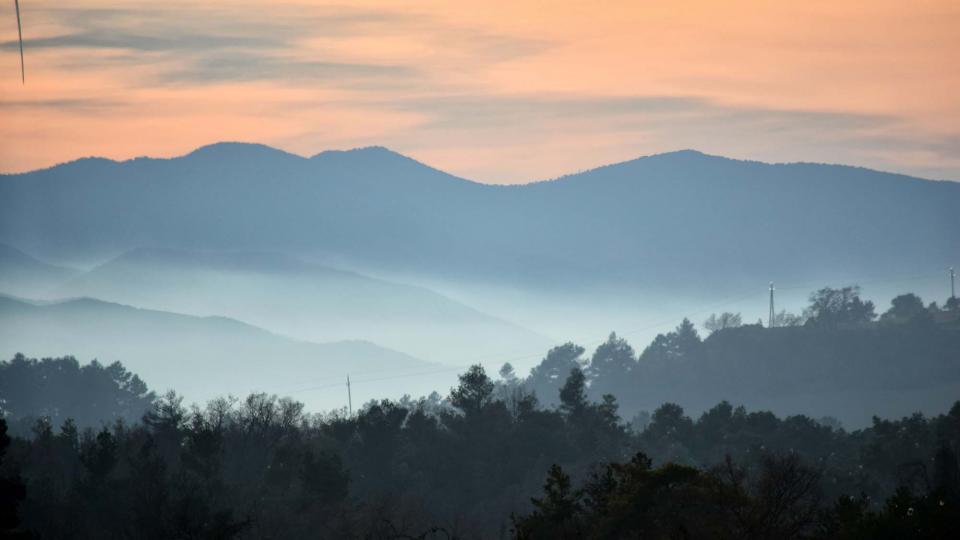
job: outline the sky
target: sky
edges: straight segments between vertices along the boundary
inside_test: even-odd
[[[284,0],[183,1],[95,0],[21,0],[27,81],[21,85],[14,2],[3,2],[0,18],[0,172],[24,171],[92,155],[123,159],[139,156],[176,156],[217,141],[255,141],[307,156],[326,150],[382,145],[454,174],[481,182],[516,183],[545,179],[643,155],[688,148],[743,159],[845,163],[939,179],[960,180],[960,3],[955,0],[754,2],[728,1],[535,2],[516,0],[390,2],[359,0],[337,3]]]

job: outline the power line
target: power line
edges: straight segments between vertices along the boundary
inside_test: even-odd
[[[464,369],[470,365],[458,365],[430,371],[424,371],[413,373],[395,375],[375,378],[354,380],[353,379],[352,384],[374,382],[417,376],[437,374]],[[291,391],[292,394],[337,388],[341,388],[342,383],[327,384],[309,387]]]
[[[533,358],[544,354],[543,350],[516,356],[504,356],[509,353],[492,354],[471,358],[467,363],[448,366],[434,370],[415,373],[400,374],[370,379],[353,380],[354,384],[400,378],[404,378],[412,376],[438,374],[457,370],[466,369],[475,364],[494,359],[505,362],[513,362]],[[755,297],[758,293],[749,293],[749,294],[728,298],[693,311],[687,310],[682,313],[678,312],[668,318],[664,317],[644,326],[626,330],[626,333],[636,333],[656,328],[676,322],[677,316],[697,314]],[[290,393],[298,393],[310,391],[322,390],[339,387],[342,383],[331,383],[289,390]],[[581,343],[588,347],[602,343],[606,338],[587,340],[566,340],[573,342]],[[339,376],[335,377],[326,377],[314,380],[316,382],[337,380]],[[366,373],[384,373],[392,370],[388,369],[367,371]]]
[[[916,274],[885,277],[869,278],[866,280],[854,279],[831,279],[828,281],[839,282],[855,283],[858,285],[870,285],[882,283],[892,283],[921,280],[927,279],[942,278],[942,274]],[[802,289],[820,286],[825,280],[820,281],[779,287],[780,290],[791,290]]]
[[[545,355],[541,350],[533,353],[507,357],[503,354],[492,354],[473,358],[468,363],[440,368],[433,370],[354,380],[353,384],[375,382],[413,377],[435,375],[466,369],[473,365],[492,359],[498,359],[504,362],[513,362]],[[755,291],[742,295],[728,297],[718,302],[709,304],[695,310],[676,311],[668,318],[661,318],[654,322],[628,330],[624,333],[637,333],[675,323],[678,316],[688,317],[757,297],[759,293]],[[831,281],[855,281],[862,284],[891,283],[936,278],[938,274],[921,274],[923,275],[894,276],[883,278],[871,278],[866,281],[850,280],[828,280]],[[773,328],[775,316],[774,292],[776,289],[771,281],[769,288],[769,326]],[[341,383],[333,383],[304,388],[290,392],[297,393],[319,391],[339,387]],[[821,280],[815,283],[784,286],[779,290],[793,290],[815,286],[824,282]],[[590,340],[567,340],[583,344],[588,347],[602,343],[606,338]],[[382,373],[390,370],[374,370],[366,373]],[[951,280],[953,275],[951,268]]]
[[[352,380],[353,384],[373,382],[420,376],[434,375],[467,369],[472,365],[482,362],[486,359],[496,358],[506,362],[511,362],[541,356],[545,353],[541,350],[534,353],[504,358],[502,354],[484,356],[471,359],[469,363],[427,371],[356,380]],[[713,303],[705,307],[692,311],[688,310],[683,313],[687,315],[693,315],[758,296],[755,291],[749,294],[735,297],[730,297],[718,303]],[[634,333],[659,327],[675,322],[678,315],[676,314],[667,319],[663,318],[653,323],[627,331],[627,333]],[[330,383],[291,391],[292,394],[325,390],[340,387],[341,383]],[[592,346],[602,343],[606,338],[590,340],[576,340],[586,346]],[[332,380],[327,378],[322,380]]]
[[[344,374],[338,374],[316,378],[309,382],[302,382],[293,386],[286,387],[281,393],[294,393],[321,388],[332,388],[341,387]],[[403,372],[411,369],[418,370],[424,369],[424,365],[413,365],[415,366],[390,367],[361,371],[351,371],[351,375],[374,375],[395,372],[399,372],[397,376],[407,376]],[[445,371],[451,368],[462,368],[469,367],[470,364],[451,366],[435,364],[439,371]],[[359,380],[353,379],[352,383],[364,382],[364,379]]]
[[[465,369],[477,363],[482,363],[486,360],[499,359],[508,362],[527,359],[543,355],[545,353],[541,350],[536,352],[510,357],[505,357],[505,353],[490,354],[472,358],[467,363],[445,367],[429,371],[394,375],[370,379],[355,380],[354,383],[370,382],[422,375],[438,374],[461,369]],[[718,302],[709,304],[695,310],[676,311],[669,318],[665,317],[646,325],[628,330],[623,333],[637,333],[670,324],[675,323],[678,316],[691,316],[756,297],[759,293],[752,292],[742,295],[728,297]],[[917,280],[935,278],[938,274],[922,274],[924,275],[895,276],[884,278],[870,279],[862,283],[870,284]],[[332,383],[304,388],[291,391],[296,393],[338,387],[342,383]],[[782,290],[793,290],[815,286],[823,281],[779,287]],[[590,340],[567,340],[590,346],[602,343],[606,338]],[[372,370],[365,373],[383,373],[391,369],[382,370]],[[335,380],[335,377],[325,377],[316,381]],[[829,281],[851,281],[834,279]]]

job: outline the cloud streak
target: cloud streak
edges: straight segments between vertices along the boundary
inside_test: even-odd
[[[115,110],[124,105],[123,101],[91,98],[83,99],[52,99],[30,100],[8,100],[0,101],[0,110],[15,111],[26,111],[49,110],[61,112],[78,112],[99,113]]]
[[[159,75],[158,82],[169,84],[190,83],[194,84],[267,80],[318,80],[334,84],[357,85],[376,85],[378,80],[393,84],[416,75],[418,71],[408,66],[400,66],[303,60],[298,58],[243,52],[232,52],[201,57],[193,60],[178,68]]]

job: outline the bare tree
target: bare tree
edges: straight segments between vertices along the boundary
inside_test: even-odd
[[[742,319],[739,313],[724,312],[719,315],[712,314],[704,321],[703,326],[711,332],[728,328],[735,328],[742,325]]]

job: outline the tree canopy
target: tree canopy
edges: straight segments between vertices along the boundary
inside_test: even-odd
[[[95,360],[83,366],[73,357],[33,359],[17,353],[10,361],[0,361],[0,414],[12,419],[46,417],[56,424],[60,424],[69,417],[80,427],[96,426],[119,419],[129,422],[137,421],[152,405],[155,395],[137,375],[130,372],[119,362],[104,365]]]
[[[584,348],[570,343],[551,349],[526,380],[505,367],[495,382],[479,364],[466,369],[447,396],[370,401],[353,414],[341,411],[310,415],[296,400],[259,393],[189,406],[174,391],[157,396],[119,364],[79,366],[74,358],[31,360],[21,356],[0,364],[4,417],[0,419],[0,534],[25,537],[250,538],[743,538],[770,539],[953,538],[960,535],[960,401],[941,414],[872,419],[865,427],[845,430],[836,419],[774,413],[720,399],[693,413],[678,402],[693,387],[707,400],[704,383],[740,396],[759,381],[780,393],[802,384],[853,390],[869,371],[871,384],[909,384],[955,377],[960,328],[949,312],[904,295],[875,323],[859,303],[861,315],[842,323],[765,328],[757,324],[723,328],[702,339],[689,319],[657,338],[638,356],[626,341],[612,333],[585,362]],[[624,404],[653,404],[641,421],[626,421]],[[81,400],[92,381],[105,393],[87,404]],[[858,305],[852,296],[842,294],[826,306]],[[18,390],[19,386],[42,390],[45,402]],[[21,427],[8,436],[8,420]],[[73,411],[88,415],[74,421]]]

